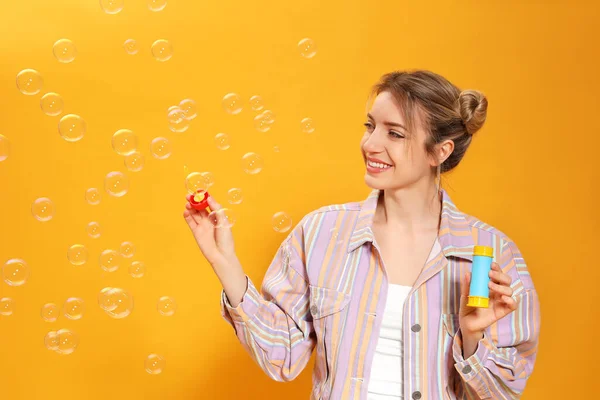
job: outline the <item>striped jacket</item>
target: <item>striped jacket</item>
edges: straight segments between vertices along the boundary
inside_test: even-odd
[[[221,294],[221,313],[234,329],[239,341],[264,372],[276,381],[289,381],[298,376],[316,348],[311,399],[366,399],[372,362],[382,321],[388,289],[387,275],[380,260],[371,225],[380,191],[374,190],[365,201],[323,207],[306,215],[282,243],[267,271],[260,292],[249,277],[247,290],[238,306],[232,308],[223,290]],[[403,390],[405,399],[514,399],[520,397],[532,372],[536,355],[540,325],[539,301],[529,272],[517,246],[502,232],[458,210],[446,192],[442,190],[443,202],[439,235],[428,260],[405,301],[403,315]],[[513,296],[518,305],[517,309],[487,329],[474,354],[466,360],[462,357],[461,337],[458,321],[460,290],[460,276],[470,270],[474,244],[494,247],[494,259],[512,278]]]

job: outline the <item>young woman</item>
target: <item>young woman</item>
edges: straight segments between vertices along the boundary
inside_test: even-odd
[[[223,317],[232,325],[242,345],[266,374],[278,381],[290,381],[300,374],[316,347],[311,399],[519,399],[535,363],[540,323],[539,302],[532,280],[516,243],[498,230],[458,210],[440,184],[440,174],[456,168],[486,117],[487,100],[478,90],[462,91],[442,77],[428,71],[386,73],[374,88],[374,100],[368,113],[361,148],[366,169],[365,182],[373,190],[365,201],[323,207],[306,215],[283,242],[268,269],[260,292],[246,275],[235,254],[231,229],[213,227],[206,213],[187,208],[184,215],[205,258],[211,264],[223,287],[221,305]],[[495,260],[490,273],[490,308],[467,307],[473,249],[475,245],[492,246]],[[210,208],[217,211],[221,206],[211,197]]]

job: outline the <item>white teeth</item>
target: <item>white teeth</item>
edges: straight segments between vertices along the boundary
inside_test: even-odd
[[[391,167],[391,165],[390,165],[368,161],[368,165],[375,168],[384,169]]]

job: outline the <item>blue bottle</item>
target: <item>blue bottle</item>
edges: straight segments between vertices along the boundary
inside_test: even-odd
[[[489,275],[493,258],[493,248],[486,246],[474,246],[471,280],[467,305],[472,307],[487,308],[489,305]]]

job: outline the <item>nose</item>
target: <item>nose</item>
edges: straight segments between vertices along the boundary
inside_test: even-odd
[[[384,135],[378,132],[377,128],[369,135],[363,143],[363,150],[368,154],[379,153],[384,150]]]

